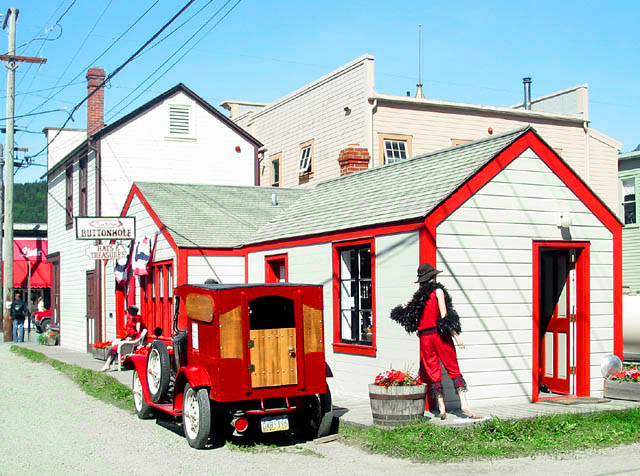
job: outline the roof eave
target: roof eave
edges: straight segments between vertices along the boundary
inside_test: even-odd
[[[481,105],[429,99],[424,99],[409,97],[380,94],[376,94],[369,97],[369,101],[374,101],[401,104],[410,104],[414,106],[434,107],[448,109],[481,112],[489,112],[495,114],[542,119],[583,124],[586,119],[576,116],[550,113],[528,110],[521,110],[504,107]]]

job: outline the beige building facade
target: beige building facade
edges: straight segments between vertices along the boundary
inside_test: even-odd
[[[230,111],[231,119],[263,143],[259,172],[261,186],[308,187],[340,175],[340,167],[337,160],[341,151],[354,143],[368,150],[371,158],[368,167],[375,167],[398,160],[442,149],[532,124],[548,143],[580,176],[612,210],[618,211],[617,158],[621,143],[589,127],[588,85],[584,84],[531,100],[531,109],[524,109],[522,104],[505,107],[499,107],[381,94],[374,89],[374,56],[364,55],[274,102],[266,105],[236,101],[225,101],[220,105]]]

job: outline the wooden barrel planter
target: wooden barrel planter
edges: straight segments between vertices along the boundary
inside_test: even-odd
[[[636,401],[640,401],[640,383],[619,381],[607,379],[605,380],[604,397],[608,398],[625,400]]]
[[[384,426],[398,426],[408,424],[416,420],[423,418],[425,406],[426,385],[404,386],[391,386],[387,387],[371,384],[369,386],[369,393],[373,419],[374,424]]]

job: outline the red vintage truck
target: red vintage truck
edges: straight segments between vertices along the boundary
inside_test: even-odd
[[[175,289],[172,341],[154,340],[147,355],[132,354],[125,359],[125,367],[134,369],[132,386],[136,411],[139,418],[149,418],[154,409],[182,418],[185,437],[192,448],[203,448],[211,441],[222,440],[232,433],[237,436],[253,432],[267,433],[302,428],[311,439],[329,434],[333,416],[331,398],[326,379],[331,373],[325,361],[322,286],[279,283],[275,284],[213,285],[183,285]]]

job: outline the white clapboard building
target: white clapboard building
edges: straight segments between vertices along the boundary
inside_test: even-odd
[[[105,260],[92,260],[87,254],[87,248],[97,242],[76,240],[76,216],[100,217],[119,216],[132,183],[137,180],[149,180],[159,182],[212,183],[235,185],[256,185],[257,157],[260,143],[183,84],[179,84],[110,124],[104,125],[104,93],[102,87],[88,101],[87,130],[45,129],[50,144],[48,150],[48,225],[49,241],[48,258],[52,267],[52,307],[55,325],[60,328],[60,345],[85,352],[93,343],[107,337],[107,328],[113,327],[114,314],[106,310]],[[104,70],[92,67],[87,74],[89,92],[95,90],[104,80]]]
[[[341,151],[340,163],[345,175],[303,190],[139,182],[132,186],[121,215],[135,216],[139,234],[159,237],[148,276],[135,282],[135,299],[147,324],[163,328],[163,339],[168,337],[173,302],[171,284],[202,283],[209,277],[224,283],[282,281],[321,284],[324,288],[324,331],[326,358],[335,375],[329,384],[343,392],[366,397],[368,385],[380,371],[390,368],[418,367],[418,340],[389,319],[390,308],[408,301],[416,289],[416,269],[421,262],[430,262],[443,271],[439,279],[447,286],[461,317],[466,348],[458,352],[462,372],[470,386],[469,397],[475,404],[537,401],[550,393],[584,396],[602,394],[603,386],[599,366],[602,356],[622,352],[621,301],[621,223],[603,202],[533,128],[528,127],[349,175],[350,163],[359,161],[363,151],[353,147]],[[118,290],[108,311],[122,316],[124,297]],[[112,275],[106,282],[110,294],[115,288]]]

